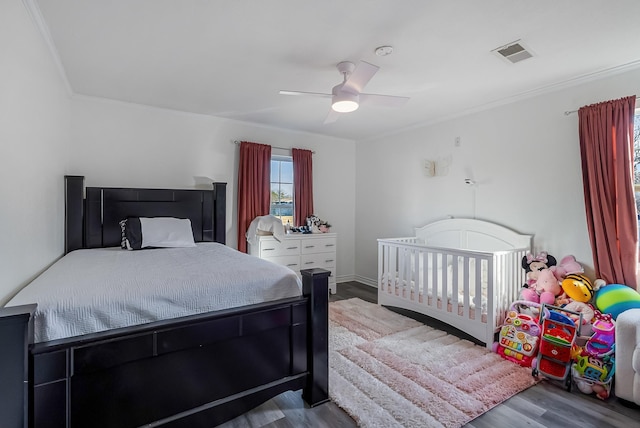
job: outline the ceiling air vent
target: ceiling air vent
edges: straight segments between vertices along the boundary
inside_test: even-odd
[[[520,40],[516,41],[498,48],[492,51],[502,58],[512,63],[516,63],[521,61],[532,57],[533,55],[523,44]]]

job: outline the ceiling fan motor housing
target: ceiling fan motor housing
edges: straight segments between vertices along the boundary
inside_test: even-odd
[[[359,106],[359,95],[350,91],[343,89],[344,83],[334,86],[332,90],[332,110],[343,113],[350,112],[357,110]]]

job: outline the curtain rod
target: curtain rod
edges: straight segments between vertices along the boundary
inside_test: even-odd
[[[273,146],[270,147],[283,150],[291,150],[291,148],[288,148]],[[233,140],[233,143],[237,145],[240,145],[241,141],[237,140]],[[312,150],[312,154],[314,154],[317,152],[313,151]]]
[[[578,112],[580,110],[573,110],[569,111],[565,111],[564,114],[565,116],[569,116],[570,115]],[[640,98],[637,98],[636,101],[636,109],[640,108]]]

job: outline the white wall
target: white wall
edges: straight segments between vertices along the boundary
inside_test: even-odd
[[[24,285],[62,254],[64,241],[63,236],[63,181],[68,153],[69,129],[69,99],[65,84],[59,74],[50,54],[22,2],[18,0],[5,0],[0,7],[0,166],[0,197],[3,203],[0,212],[0,307]]]
[[[355,145],[353,141],[293,132],[212,117],[86,97],[74,97],[72,103],[72,121],[70,167],[71,173],[85,176],[87,186],[164,187],[193,188],[208,184],[206,177],[228,183],[227,192],[228,201],[227,244],[237,248],[236,190],[239,147],[232,141],[245,140],[286,148],[296,147],[313,150],[314,200],[316,214],[332,224],[332,232],[338,232],[338,258],[337,273],[338,279],[351,279],[354,273],[355,171]],[[274,154],[290,154],[290,152],[273,149]]]
[[[519,232],[534,234],[535,251],[545,250],[557,257],[573,254],[584,266],[588,274],[593,275],[592,253],[587,233],[579,146],[577,113],[565,117],[564,112],[586,105],[640,93],[640,70],[636,69],[598,80],[457,118],[442,123],[356,144],[356,251],[355,267],[356,277],[369,284],[375,284],[377,272],[377,237],[413,236],[413,228],[447,216],[480,218],[502,224]],[[429,178],[422,175],[422,159],[448,159],[452,161],[447,175]],[[475,179],[478,184],[473,188],[463,183],[466,176]],[[455,146],[456,137],[460,137],[460,147]]]

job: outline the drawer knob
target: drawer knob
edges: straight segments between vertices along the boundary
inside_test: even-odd
[[[326,261],[325,259],[325,263],[333,262],[335,260],[331,259],[327,259]]]
[[[313,263],[315,262],[309,261],[311,262],[306,262],[305,265],[315,264]]]
[[[286,265],[288,266],[286,267],[290,267],[297,266],[297,263],[291,263]]]
[[[324,246],[328,247],[332,247],[335,245],[333,244],[327,244]]]
[[[309,246],[305,246],[305,248],[313,248],[316,246],[312,245],[307,245]]]
[[[267,251],[272,251],[276,249],[274,248],[265,248],[262,250]]]
[[[293,247],[287,247],[288,251],[289,250],[297,249],[299,247],[295,246]]]

